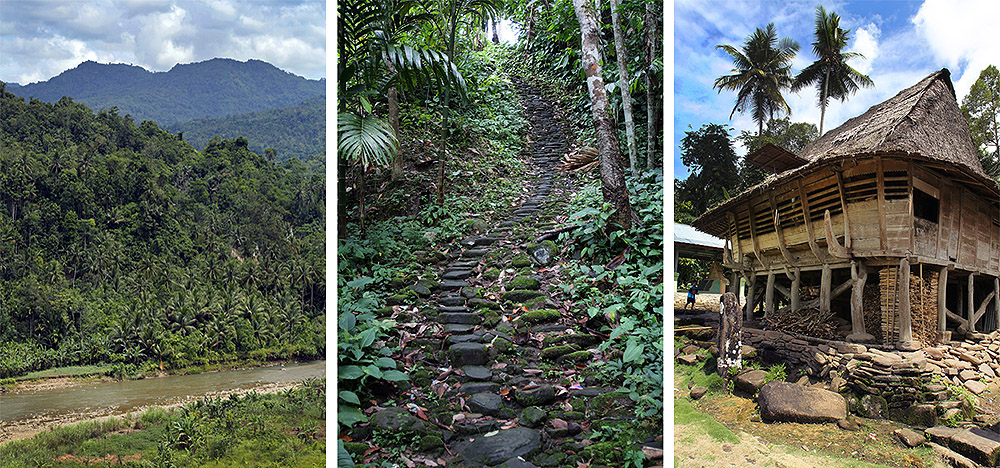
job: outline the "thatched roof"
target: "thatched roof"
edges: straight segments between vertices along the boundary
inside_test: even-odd
[[[928,76],[915,85],[900,92],[888,100],[872,107],[864,113],[831,130],[804,148],[797,155],[809,163],[770,176],[763,182],[726,201],[702,215],[692,225],[700,230],[716,235],[724,233],[721,210],[745,201],[756,194],[765,193],[773,185],[833,161],[856,156],[892,153],[906,153],[913,159],[947,162],[963,173],[997,191],[997,184],[986,176],[981,164],[966,121],[959,108],[948,69],[943,69]]]

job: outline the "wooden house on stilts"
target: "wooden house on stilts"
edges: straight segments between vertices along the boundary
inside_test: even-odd
[[[960,111],[948,69],[943,69],[820,137],[796,155],[770,143],[748,156],[748,160],[775,173],[762,183],[715,207],[692,223],[699,230],[727,240],[723,264],[732,271],[734,285],[745,279],[747,319],[762,318],[766,324],[778,317],[843,324],[822,338],[893,346],[909,351],[961,336],[971,337],[1000,328],[1000,186],[984,174],[966,122]]]

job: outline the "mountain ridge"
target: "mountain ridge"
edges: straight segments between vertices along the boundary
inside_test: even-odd
[[[259,59],[243,61],[227,58],[214,58],[203,61],[175,65],[165,72],[152,72],[140,66],[121,63],[104,64],[88,60],[45,81],[8,87],[8,91],[22,98],[34,97],[47,102],[56,102],[65,96],[95,109],[108,109],[116,106],[121,113],[130,115],[137,121],[152,120],[165,127],[197,119],[217,118],[299,104],[313,97],[325,94],[326,79],[312,80],[290,73]]]

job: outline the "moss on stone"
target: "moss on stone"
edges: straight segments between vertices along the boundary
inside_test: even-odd
[[[411,379],[414,384],[419,387],[425,387],[430,385],[435,375],[427,369],[419,369],[411,374]]]
[[[556,362],[581,362],[586,361],[591,359],[591,355],[589,351],[583,350],[562,355],[558,358]]]
[[[517,289],[506,292],[501,296],[502,300],[510,302],[520,303],[542,296],[542,292],[531,290],[525,290]]]
[[[418,302],[418,297],[416,293],[409,289],[404,289],[401,293],[396,295],[390,296],[386,299],[386,303],[388,306],[397,305],[411,305],[416,302]]]
[[[501,354],[506,354],[513,353],[516,348],[511,342],[504,338],[500,337],[493,342],[493,347]]]
[[[499,323],[500,317],[498,313],[494,310],[488,309],[480,314],[483,320],[483,323],[486,327],[493,328]]]
[[[529,406],[522,411],[520,418],[520,422],[526,426],[531,427],[538,427],[546,418],[546,413],[540,408],[533,406]]]
[[[493,281],[500,277],[500,270],[496,268],[490,268],[482,273],[482,278],[488,281]]]
[[[579,349],[572,345],[562,345],[560,346],[555,346],[543,349],[541,352],[541,359],[546,360],[553,361],[559,358],[564,355],[571,353]]]
[[[531,310],[521,315],[519,320],[525,323],[532,324],[554,321],[558,320],[562,316],[558,311],[551,309],[539,309],[537,310]]]
[[[511,260],[511,266],[516,268],[527,267],[533,265],[528,255],[522,252],[514,256]]]
[[[351,454],[353,458],[359,458],[370,448],[368,444],[363,443],[351,442],[344,442],[344,446],[347,452]]]
[[[426,435],[420,439],[419,446],[420,451],[425,452],[438,449],[444,447],[444,443],[442,438],[438,436],[432,435]]]
[[[531,277],[523,276],[518,276],[507,282],[506,287],[509,290],[538,290],[541,284],[539,280]]]
[[[589,408],[592,418],[623,417],[627,417],[632,414],[635,403],[629,398],[627,393],[615,391],[601,394],[594,397],[590,402]]]
[[[378,318],[383,318],[390,317],[394,311],[392,307],[391,306],[389,307],[385,307],[381,308],[376,311],[376,316],[380,317]]]

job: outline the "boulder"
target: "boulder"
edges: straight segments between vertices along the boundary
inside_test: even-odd
[[[758,396],[758,403],[762,419],[766,421],[785,421],[809,423],[816,422],[832,422],[846,418],[847,412],[846,400],[839,394],[818,388],[806,387],[788,383],[775,381],[764,385]]]
[[[963,381],[963,385],[972,392],[977,395],[982,393],[986,389],[986,385],[981,382],[977,380],[968,380],[964,382]]]
[[[540,433],[536,430],[523,427],[515,427],[515,428],[499,431],[494,434],[490,434],[477,437],[463,447],[459,449],[459,453],[468,466],[494,466],[514,458],[525,458],[538,451],[541,447]]]
[[[926,439],[924,435],[908,428],[902,428],[894,431],[894,435],[908,447],[913,448],[923,443]]]
[[[465,342],[452,345],[449,349],[449,356],[452,365],[456,367],[471,365],[484,365],[487,361],[486,346],[480,343]]]
[[[875,395],[866,395],[860,399],[858,412],[861,416],[873,419],[883,419],[887,413],[887,402],[883,397]]]
[[[706,387],[696,386],[691,389],[690,393],[690,397],[695,400],[699,399],[707,393]]]
[[[547,413],[539,407],[532,406],[524,409],[521,414],[519,421],[524,425],[530,427],[537,427],[545,420]]]
[[[697,364],[699,360],[697,355],[691,354],[686,354],[678,357],[678,361],[684,364],[689,365],[693,365]]]
[[[764,380],[767,374],[764,370],[752,370],[738,375],[735,382],[736,387],[749,393],[754,394],[758,392],[764,384]]]
[[[976,462],[986,466],[997,466],[1000,455],[1000,434],[979,428],[967,429],[961,429],[938,426],[926,429],[925,433],[935,442],[945,446],[967,457]]]
[[[375,427],[388,431],[395,432],[412,432],[424,435],[430,435],[439,434],[440,430],[428,423],[411,414],[404,408],[395,407],[381,410],[373,414],[371,419]]]
[[[502,397],[496,394],[483,392],[472,395],[467,402],[470,409],[475,412],[493,416],[497,415],[502,404]]]
[[[517,402],[524,406],[542,406],[552,401],[555,397],[555,390],[552,385],[542,384],[530,389],[522,390],[517,390],[515,393],[515,398]]]

